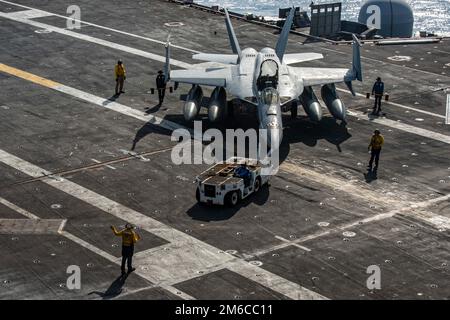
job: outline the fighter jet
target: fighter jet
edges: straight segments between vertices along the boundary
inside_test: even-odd
[[[227,10],[225,9],[225,22],[233,54],[213,54],[201,53],[193,55],[193,59],[217,63],[214,67],[197,68],[186,70],[170,70],[170,40],[166,45],[166,60],[165,71],[166,79],[178,83],[193,84],[184,103],[184,118],[189,121],[194,120],[199,112],[203,95],[202,86],[215,87],[209,100],[208,111],[209,120],[213,122],[222,120],[227,112],[227,93],[237,99],[244,104],[248,104],[257,109],[258,120],[260,129],[266,129],[268,133],[267,143],[270,148],[278,148],[282,140],[283,129],[282,122],[282,113],[290,110],[293,118],[297,117],[297,111],[298,101],[302,104],[307,114],[312,121],[320,121],[322,117],[322,108],[311,86],[321,85],[321,95],[330,113],[337,119],[345,121],[346,113],[346,108],[336,92],[335,83],[344,82],[353,94],[352,81],[357,80],[362,81],[362,75],[360,57],[360,44],[357,38],[353,34],[353,60],[351,69],[339,68],[328,68],[294,67],[290,65],[324,58],[322,54],[314,53],[285,53],[289,35],[295,12],[293,7],[279,35],[275,49],[267,48],[258,51],[252,48],[246,48],[242,50],[237,39]]]

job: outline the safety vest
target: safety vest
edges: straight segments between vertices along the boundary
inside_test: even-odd
[[[371,139],[371,141],[369,147],[370,147],[375,150],[377,150],[381,149],[381,148],[384,143],[384,139],[382,135],[373,135]]]
[[[123,65],[116,65],[115,68],[115,75],[116,77],[121,76],[125,76],[125,69]]]
[[[115,235],[123,237],[122,238],[122,245],[125,246],[131,246],[135,243],[140,240],[140,236],[132,230],[127,230],[127,229],[120,231],[118,231],[114,228],[113,230]]]

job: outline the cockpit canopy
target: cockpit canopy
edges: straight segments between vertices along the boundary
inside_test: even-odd
[[[260,68],[260,73],[258,77],[257,82],[258,91],[262,91],[266,88],[270,87],[275,88],[277,88],[278,82],[278,70],[279,68],[277,62],[273,60],[269,59],[263,61]]]
[[[278,73],[278,64],[273,60],[266,60],[262,62],[261,67],[261,75],[266,76],[273,77],[277,75]]]

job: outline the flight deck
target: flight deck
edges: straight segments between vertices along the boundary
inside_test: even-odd
[[[0,299],[410,299],[450,299],[450,126],[445,124],[447,92],[450,86],[450,38],[434,44],[378,46],[368,42],[361,47],[363,83],[354,82],[355,98],[344,84],[336,87],[348,110],[347,125],[339,123],[325,110],[321,123],[312,123],[300,107],[297,119],[291,119],[289,113],[283,114],[284,135],[280,148],[280,170],[262,190],[231,208],[197,204],[195,178],[211,166],[207,164],[173,164],[171,153],[177,142],[171,139],[172,130],[193,127],[183,116],[183,102],[179,98],[191,88],[183,83],[158,106],[158,94],[151,94],[158,70],[164,70],[166,36],[171,28],[171,69],[187,69],[200,62],[190,58],[197,52],[231,53],[223,16],[169,1],[67,0],[40,1],[24,0],[0,1]],[[331,44],[291,33],[287,53],[315,52],[323,54],[324,59],[306,62],[302,66],[349,68],[352,60],[352,44]],[[254,48],[275,47],[279,30],[241,20],[231,19],[241,46]],[[141,239],[136,245],[133,262],[137,270],[124,279],[120,279],[121,239],[114,236],[109,226],[123,227],[127,222],[136,225]],[[210,123],[204,107],[197,119],[203,119],[203,129],[257,128],[255,116],[245,114],[218,124]],[[367,172],[369,142],[375,128],[385,137],[377,178]],[[390,100],[383,101],[381,116],[371,116],[374,99],[365,99],[378,75],[383,79]],[[125,93],[115,98],[114,66],[120,58],[126,67]],[[78,266],[81,271],[81,289],[67,288],[68,266]],[[69,28],[67,8],[76,4],[81,10],[80,29]],[[380,289],[368,287],[371,266],[380,267]],[[202,88],[207,98],[214,88]]]

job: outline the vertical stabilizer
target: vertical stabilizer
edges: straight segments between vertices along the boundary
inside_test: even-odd
[[[167,83],[170,79],[170,33],[169,33],[166,44],[165,45],[165,61],[164,70],[165,82]]]
[[[354,78],[360,81],[362,81],[362,74],[361,59],[360,50],[361,44],[358,38],[353,34],[352,36],[353,38],[353,54],[352,69]]]
[[[290,12],[285,22],[282,30],[279,37],[278,41],[276,45],[275,51],[281,63],[285,52],[288,40],[288,38],[291,28],[293,21],[293,20],[295,13],[295,8],[293,7]]]
[[[229,38],[231,47],[234,54],[237,54],[240,58],[241,54],[241,50],[231,22],[227,9],[225,7],[224,12],[225,10],[226,20],[226,25]]]

